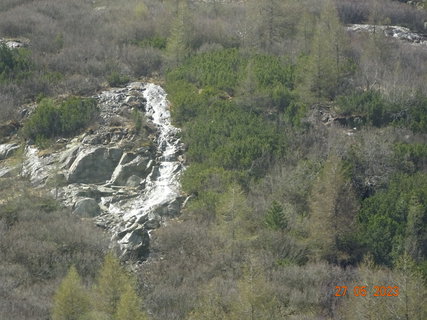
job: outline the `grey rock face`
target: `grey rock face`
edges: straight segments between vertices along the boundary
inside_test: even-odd
[[[100,208],[98,204],[94,199],[90,198],[84,198],[78,201],[77,201],[74,208],[73,213],[78,215],[82,217],[89,217],[87,218],[98,216],[100,213]]]
[[[96,147],[95,148],[86,150],[80,153],[74,161],[69,170],[68,181],[70,183],[99,183],[104,182],[111,177],[111,173],[114,169],[119,161],[122,153],[122,150],[114,148]]]
[[[4,144],[0,145],[0,161],[5,159],[13,155],[13,153],[17,151],[19,149],[19,145],[17,144]]]
[[[99,122],[81,136],[62,141],[63,150],[40,153],[35,146],[27,146],[22,172],[23,176],[28,176],[35,186],[47,186],[53,188],[52,194],[66,206],[72,207],[75,214],[87,218],[93,218],[96,224],[110,232],[115,244],[120,248],[124,258],[133,258],[144,259],[149,254],[149,230],[160,227],[164,221],[180,213],[182,200],[178,178],[183,169],[184,157],[178,156],[183,153],[184,148],[178,137],[179,130],[170,124],[170,114],[165,92],[157,85],[135,82],[124,88],[116,88],[103,92],[96,97],[100,111]],[[146,112],[147,117],[153,120],[147,124],[151,129],[151,142],[142,146],[136,145],[136,134],[129,124],[133,121],[126,119],[125,114],[132,114],[132,107]]]
[[[126,234],[119,242],[120,247],[122,251],[122,258],[126,259],[130,258],[141,257],[147,257],[149,253],[149,235],[147,231],[141,227]]]
[[[135,188],[140,186],[143,180],[140,177],[133,175],[129,177],[126,183],[126,186],[133,187]]]
[[[417,45],[427,46],[427,38],[423,35],[413,32],[409,29],[404,27],[398,26],[379,25],[359,24],[355,24],[348,26],[347,30],[354,32],[366,32],[371,33],[382,32],[386,37],[390,37],[410,43]]]
[[[147,176],[151,169],[153,163],[151,159],[147,157],[137,156],[134,154],[125,153],[122,157],[119,164],[115,169],[113,173],[111,178],[111,182],[115,185],[127,185],[128,180],[131,176],[135,176],[143,179]]]

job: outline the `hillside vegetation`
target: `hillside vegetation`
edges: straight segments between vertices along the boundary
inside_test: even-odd
[[[427,14],[425,0],[410,4],[391,0],[315,0],[213,1],[155,0],[41,1],[14,0],[0,3],[0,37],[30,40],[28,48],[12,49],[0,45],[0,122],[21,119],[20,105],[38,100],[39,106],[24,124],[20,138],[38,140],[75,135],[98,114],[95,102],[85,97],[106,86],[120,86],[129,80],[142,78],[162,82],[167,92],[175,125],[181,128],[186,150],[187,168],[181,178],[183,192],[192,196],[180,216],[153,232],[150,259],[137,268],[136,279],[126,276],[114,283],[112,273],[127,274],[110,254],[100,266],[106,243],[101,235],[41,194],[31,193],[17,200],[12,194],[28,194],[26,182],[19,182],[11,194],[1,191],[0,208],[0,260],[1,293],[0,314],[14,314],[14,319],[124,319],[422,319],[427,318],[427,151],[427,45],[385,37],[382,32],[349,33],[346,24],[400,25],[423,34]],[[13,238],[28,239],[21,235],[32,235],[37,241],[20,245]],[[40,286],[43,290],[43,301],[36,307],[34,302]],[[75,311],[65,308],[66,301],[77,301]],[[3,178],[1,190],[12,188],[12,182]],[[336,287],[348,286],[345,298]],[[102,286],[102,275],[111,277]],[[30,302],[16,303],[27,296]],[[111,293],[105,287],[117,285]],[[57,232],[66,226],[72,230]],[[30,245],[37,249],[31,255]]]

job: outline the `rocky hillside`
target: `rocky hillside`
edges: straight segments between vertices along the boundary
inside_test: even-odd
[[[118,244],[123,256],[128,258],[145,259],[149,251],[149,231],[157,228],[166,220],[177,215],[184,200],[180,193],[178,178],[184,167],[183,146],[178,136],[179,130],[171,125],[169,107],[164,90],[157,85],[138,82],[134,82],[123,88],[114,88],[103,92],[95,96],[99,110],[98,118],[85,133],[70,139],[62,138],[55,143],[55,150],[41,150],[34,145],[15,143],[13,138],[9,143],[0,145],[0,157],[2,161],[0,177],[12,177],[16,174],[29,179],[35,188],[44,187],[51,188],[53,196],[79,216],[94,219],[97,225],[109,231],[112,236],[112,245]],[[131,119],[135,112],[141,112],[145,115],[144,134],[149,136],[145,140],[141,139],[142,133],[137,133]],[[24,150],[22,154],[22,164],[10,165],[8,160],[19,149]]]

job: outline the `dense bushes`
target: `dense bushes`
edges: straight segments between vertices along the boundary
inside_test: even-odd
[[[90,221],[85,222],[72,215],[68,210],[60,208],[58,203],[44,194],[42,190],[35,190],[31,185],[18,179],[1,179],[0,184],[0,254],[0,293],[2,303],[0,305],[0,318],[6,319],[11,318],[19,320],[30,319],[45,319],[49,316],[52,297],[58,282],[66,273],[69,267],[74,263],[87,282],[93,279],[97,270],[101,264],[104,253],[107,249],[107,240],[99,229],[95,228]]]
[[[20,49],[14,50],[10,49],[4,44],[0,42],[0,82],[5,82],[9,81],[22,79],[27,77],[32,68],[32,64],[29,58],[29,52],[25,49]]]
[[[269,161],[273,156],[284,152],[284,136],[278,131],[277,124],[266,117],[270,108],[279,115],[293,99],[289,93],[293,85],[293,66],[273,56],[257,55],[246,57],[237,49],[225,49],[197,55],[189,59],[181,66],[171,71],[167,76],[167,88],[172,105],[174,119],[184,126],[184,140],[189,145],[188,154],[189,160],[196,163],[203,163],[215,167],[245,172],[258,177],[263,173],[257,162]],[[268,98],[270,103],[265,102]]]
[[[403,126],[411,128],[414,132],[427,132],[427,98],[421,95],[409,98],[403,101],[390,101],[378,91],[370,90],[369,91],[357,92],[344,96],[339,97],[337,100],[339,111],[343,116],[348,116],[357,117],[360,124],[367,124],[378,127],[386,126],[392,123],[399,126]]]
[[[70,97],[61,102],[57,105],[55,101],[48,98],[41,100],[37,108],[25,124],[23,130],[25,136],[34,139],[43,139],[61,136],[68,136],[76,133],[90,122],[95,115],[97,110],[95,99],[90,99],[74,97]]]
[[[358,220],[360,225],[360,232],[361,242],[365,244],[370,252],[372,252],[377,262],[382,264],[391,265],[405,252],[411,254],[415,260],[419,262],[425,260],[427,256],[427,236],[425,228],[427,221],[427,178],[425,174],[419,173],[413,176],[403,175],[398,175],[391,182],[388,188],[363,201],[361,210],[358,216]]]

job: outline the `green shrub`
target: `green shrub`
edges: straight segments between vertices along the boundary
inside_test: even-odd
[[[52,138],[58,136],[69,136],[74,134],[80,129],[86,126],[92,119],[97,111],[96,102],[94,99],[81,98],[77,97],[70,97],[57,105],[54,100],[46,98],[41,100],[37,108],[25,124],[23,130],[24,136],[30,138],[42,141],[43,139]]]
[[[392,265],[401,254],[405,251],[409,251],[411,247],[417,247],[413,252],[416,259],[425,259],[427,250],[427,235],[424,227],[427,222],[427,174],[419,173],[415,175],[399,175],[395,177],[386,190],[377,193],[373,196],[364,200],[360,211],[358,215],[358,219],[360,230],[360,241],[365,244],[370,252],[372,252],[377,263],[388,265]]]
[[[192,83],[199,87],[211,86],[232,93],[237,84],[240,75],[239,73],[242,62],[242,57],[237,49],[225,49],[227,50],[222,50],[205,53],[192,57],[185,63],[168,74],[167,81],[171,82],[179,80],[184,80]]]
[[[125,75],[121,75],[121,74],[115,71],[113,71],[107,76],[107,80],[110,86],[115,87],[123,86],[124,85],[130,81],[130,79],[129,77]]]
[[[360,117],[363,121],[367,123],[377,127],[381,126],[390,122],[390,116],[388,112],[386,103],[379,92],[370,90],[372,91],[358,92],[345,96],[340,97],[338,100],[340,111],[344,116],[348,116],[352,115]]]
[[[423,144],[412,144],[400,143],[395,145],[394,149],[395,157],[394,161],[398,167],[409,173],[413,173],[419,170],[424,170],[427,166],[427,145]]]
[[[427,96],[417,96],[412,103],[409,104],[408,119],[408,124],[411,129],[416,132],[427,133]]]
[[[167,42],[167,38],[158,36],[154,36],[154,37],[144,39],[140,41],[133,41],[135,42],[131,43],[139,46],[143,48],[150,47],[151,47],[163,50],[166,49]]]
[[[0,82],[5,82],[13,80],[17,80],[25,78],[30,74],[32,68],[32,64],[29,57],[30,53],[27,49],[22,48],[13,50],[8,48],[4,43],[0,43]]]

